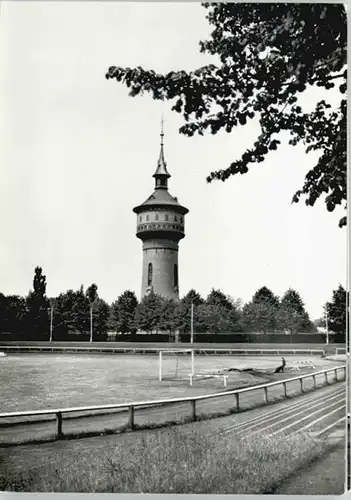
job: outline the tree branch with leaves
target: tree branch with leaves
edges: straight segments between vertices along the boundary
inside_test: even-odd
[[[250,149],[241,153],[241,157],[233,161],[230,165],[208,175],[207,181],[219,180],[226,181],[229,177],[247,173],[252,164],[263,162],[271,151],[280,148],[279,133],[285,131],[290,133],[290,145],[304,144],[307,152],[316,151],[320,154],[317,162],[306,175],[303,186],[292,196],[292,202],[297,203],[304,196],[306,205],[313,206],[318,199],[324,196],[327,210],[331,212],[339,205],[346,206],[346,130],[347,28],[345,7],[341,4],[227,3],[212,4],[204,3],[208,21],[213,29],[210,40],[200,41],[200,51],[218,58],[220,64],[210,64],[193,71],[172,71],[164,75],[140,67],[126,68],[111,66],[105,77],[126,84],[132,97],[148,92],[157,100],[168,100],[173,102],[172,110],[183,115],[185,122],[179,132],[190,137],[196,134],[203,135],[207,130],[216,135],[221,129],[229,133],[235,128],[246,125],[250,120],[257,119],[262,130]],[[299,96],[309,87],[315,88],[338,89],[340,93],[340,104],[335,110],[323,100],[317,103],[313,112],[304,112],[299,103]],[[347,225],[345,216],[339,222],[340,227]]]

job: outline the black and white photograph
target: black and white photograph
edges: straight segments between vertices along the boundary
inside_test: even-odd
[[[0,4],[0,214],[0,492],[57,493],[288,495],[341,495],[350,489],[350,448],[347,134],[347,7],[346,3],[54,1],[5,1]]]

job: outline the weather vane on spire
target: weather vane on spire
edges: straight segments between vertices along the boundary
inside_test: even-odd
[[[163,113],[162,111],[161,120],[161,145],[163,146],[164,129],[164,120]]]

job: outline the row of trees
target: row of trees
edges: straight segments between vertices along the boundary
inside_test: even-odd
[[[281,300],[266,287],[262,287],[256,292],[251,301],[243,306],[240,300],[229,297],[219,290],[212,290],[206,299],[202,298],[195,290],[191,290],[178,302],[164,298],[152,292],[142,300],[139,305],[134,293],[130,291],[125,291],[111,307],[111,320],[114,330],[123,333],[134,331],[138,329],[149,332],[154,331],[189,332],[191,304],[193,304],[193,321],[194,331],[198,333],[217,333],[240,332],[246,331],[263,333],[279,331],[298,332],[312,332],[316,330],[307,313],[298,292],[290,289],[284,294]]]
[[[110,331],[126,334],[139,331],[150,332],[189,333],[191,309],[193,305],[193,328],[196,333],[267,332],[284,332],[288,333],[317,332],[316,326],[328,322],[330,330],[344,335],[346,330],[346,302],[349,296],[341,285],[333,293],[332,300],[326,304],[326,313],[328,317],[321,318],[316,324],[311,321],[298,291],[290,289],[280,298],[266,287],[262,287],[255,293],[250,302],[243,305],[240,299],[235,299],[213,288],[205,300],[196,290],[191,290],[179,301],[164,298],[152,292],[139,303],[134,292],[128,290],[121,294],[111,306],[98,296],[98,288],[94,283],[84,291],[83,285],[79,290],[69,290],[55,298],[48,298],[46,294],[46,279],[41,268],[37,267],[34,274],[33,289],[26,297],[0,295],[0,332],[11,333],[26,340],[32,340],[48,337],[49,332],[53,333],[54,340],[64,339],[73,334],[96,340]]]
[[[91,341],[93,330],[95,337],[107,333],[110,314],[110,307],[105,301],[98,297],[97,287],[94,283],[84,291],[83,286],[77,291],[69,290],[55,298],[49,298],[46,294],[46,279],[40,267],[36,267],[33,282],[33,288],[26,297],[12,295],[6,296],[0,293],[0,332],[10,333],[25,340],[32,340],[46,338],[49,332],[55,332],[55,338],[64,339],[70,334],[89,334]]]

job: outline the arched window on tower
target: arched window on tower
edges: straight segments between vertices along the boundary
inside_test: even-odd
[[[174,266],[174,287],[178,287],[178,267],[176,263]]]
[[[152,263],[149,263],[148,268],[148,286],[151,286],[152,284],[152,276],[153,270]]]

